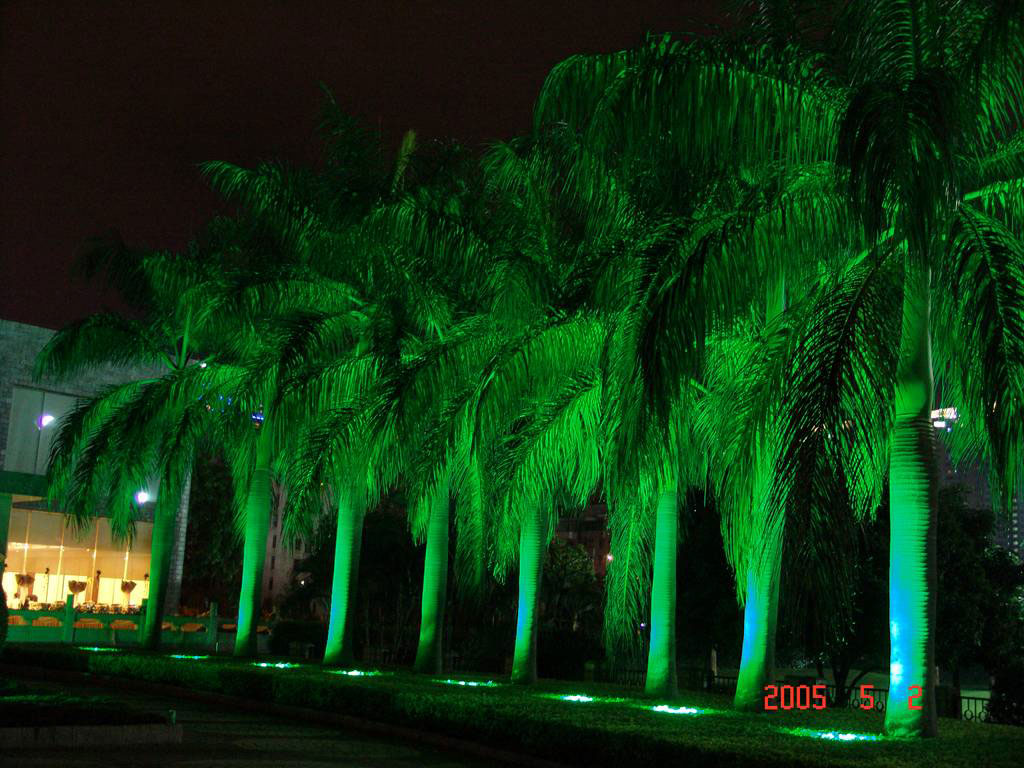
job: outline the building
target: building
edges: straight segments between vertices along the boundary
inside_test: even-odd
[[[308,555],[303,540],[297,541],[293,549],[284,544],[283,531],[283,519],[280,494],[272,517],[268,537],[262,587],[263,602],[273,604],[285,595],[297,577],[295,570],[295,563]]]
[[[49,329],[0,319],[0,547],[2,582],[9,606],[62,603],[68,594],[75,594],[75,603],[114,607],[139,606],[148,593],[153,508],[159,485],[139,489],[135,535],[131,545],[114,540],[108,518],[100,511],[90,525],[81,530],[68,526],[63,515],[47,506],[45,480],[49,451],[63,416],[71,410],[79,398],[93,395],[106,387],[141,377],[159,375],[160,370],[132,370],[103,365],[87,372],[72,382],[36,382],[31,374],[38,353],[55,333]],[[305,553],[301,542],[294,552],[282,543],[280,514],[275,513],[267,543],[266,565],[263,582],[265,601],[272,602],[284,594],[292,582],[294,561]],[[170,566],[171,576],[168,598],[176,610],[183,568],[186,530],[179,524]]]
[[[156,488],[140,488],[137,497],[140,506],[135,538],[131,546],[113,539],[108,518],[99,515],[81,530],[67,526],[63,515],[47,507],[45,499],[45,475],[49,451],[61,418],[73,408],[77,399],[138,375],[152,375],[152,371],[136,371],[98,366],[70,384],[33,381],[32,370],[37,354],[55,332],[48,329],[0,319],[0,522],[0,552],[4,564],[2,582],[9,608],[25,604],[63,602],[69,592],[75,594],[75,602],[115,606],[139,605],[148,593],[152,512],[151,496],[155,496]]]
[[[953,466],[948,451],[939,438],[936,442],[936,454],[940,486],[960,485],[965,491],[965,500],[968,507],[982,509],[992,507],[986,467],[977,464],[957,467]],[[1024,506],[1018,498],[1014,498],[1012,508],[1007,515],[997,515],[993,539],[994,544],[1015,554],[1024,561]],[[950,432],[955,428],[959,415],[955,407],[944,407],[932,411],[933,426],[938,433]]]
[[[607,506],[602,503],[591,503],[578,515],[560,518],[555,531],[557,537],[568,543],[582,546],[592,560],[595,574],[600,578],[604,578],[608,564],[611,560],[610,547],[610,534],[607,528]]]

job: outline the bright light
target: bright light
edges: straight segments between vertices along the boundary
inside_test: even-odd
[[[202,660],[210,657],[207,655],[199,655],[177,654],[172,654],[167,657],[169,658],[183,660]]]
[[[946,427],[946,421],[942,420],[937,420],[933,422],[933,426],[938,429],[942,429]]]
[[[957,420],[959,415],[957,409],[954,407],[947,407],[939,409],[935,409],[931,411],[931,418],[934,420],[938,419]]]
[[[439,679],[434,681],[441,684],[455,685],[467,687],[496,687],[500,685],[500,683],[488,680],[489,681],[472,681],[449,679],[441,680]]]
[[[606,556],[606,560],[609,562],[613,561],[614,560],[614,556],[610,553],[609,552]]]
[[[135,495],[135,499],[138,504],[142,505],[148,502],[151,498],[149,493],[144,490],[139,490]]]
[[[201,369],[205,369],[207,367],[207,363],[205,362],[201,362],[200,361],[199,366]]]
[[[43,429],[55,421],[55,416],[49,413],[44,413],[40,415],[37,421],[37,425],[39,429]]]
[[[797,728],[793,729],[780,729],[793,735],[832,741],[847,742],[879,741],[881,737],[876,734],[853,733],[847,732],[825,731],[818,731],[802,728]]]
[[[262,668],[268,668],[285,669],[296,668],[300,666],[299,664],[280,662],[276,663],[264,662],[253,662],[251,665]]]
[[[121,649],[109,647],[103,647],[91,646],[89,647],[79,647],[79,651],[80,650],[91,652],[116,652]]]
[[[651,708],[653,712],[658,712],[672,714],[699,714],[700,710],[689,707],[673,707],[666,705],[659,705]]]
[[[329,670],[330,674],[335,674],[352,677],[376,676],[382,674],[378,671],[374,670],[363,670],[354,669],[350,670]]]
[[[596,700],[592,697],[588,696],[579,694],[572,695],[564,695],[560,697],[563,701],[580,702],[592,702]]]

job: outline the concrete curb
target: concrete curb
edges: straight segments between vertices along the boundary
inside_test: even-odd
[[[302,722],[337,726],[377,736],[396,739],[452,751],[491,762],[534,768],[564,768],[563,764],[527,755],[489,747],[481,743],[429,732],[410,727],[385,723],[324,711],[235,697],[159,683],[80,672],[37,667],[0,664],[0,674],[24,679],[59,682],[89,682],[110,688],[176,697],[225,706],[256,713],[279,716]]]
[[[181,725],[157,724],[126,725],[15,727],[0,728],[0,749],[37,748],[60,748],[92,746],[147,745],[181,744],[183,731]]]

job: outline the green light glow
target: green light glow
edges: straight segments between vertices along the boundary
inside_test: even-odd
[[[382,674],[380,671],[374,670],[365,670],[351,669],[349,670],[327,670],[331,674],[335,674],[350,677],[363,677],[378,676]]]
[[[176,522],[179,503],[171,503],[172,495],[163,492],[157,500],[152,531],[149,594],[144,615],[141,617],[143,625],[141,643],[144,648],[155,650],[160,646],[167,589],[170,576],[170,566],[175,534]]]
[[[781,572],[782,528],[781,522],[765,533],[766,538],[770,537],[771,541],[766,542],[760,565],[751,566],[748,574],[744,610],[743,637],[740,666],[734,703],[737,709],[749,711],[763,711],[764,686],[774,681],[775,638],[778,612],[779,586]]]
[[[332,581],[330,614],[324,659],[324,664],[351,664],[353,660],[351,641],[352,610],[354,605],[363,525],[363,514],[356,501],[358,493],[339,481],[336,538]]]
[[[169,658],[183,660],[202,660],[210,658],[208,655],[199,655],[177,654],[172,654],[167,657]]]
[[[651,598],[651,630],[645,691],[649,696],[668,697],[676,696],[677,691],[676,660],[676,567],[678,547],[678,498],[677,491],[673,488],[660,492],[657,505],[654,562]]]
[[[537,680],[536,663],[537,617],[542,568],[546,547],[545,534],[547,529],[540,503],[535,498],[524,501],[520,533],[519,564],[519,593],[515,647],[512,674],[512,683],[531,684]]]
[[[689,715],[700,714],[704,711],[695,708],[683,706],[681,707],[672,707],[668,705],[659,705],[651,707],[651,711],[669,714],[685,714]]]
[[[300,664],[281,662],[274,663],[272,662],[252,662],[252,665],[261,668],[289,669],[293,668],[297,668],[301,666]]]
[[[261,611],[263,576],[273,496],[271,470],[272,437],[268,426],[262,426],[257,439],[256,459],[245,502],[242,577],[234,652],[234,656],[252,656],[256,654],[257,631]]]
[[[90,646],[88,647],[79,647],[79,651],[80,650],[91,652],[117,652],[122,650],[118,648],[106,647]]]
[[[434,682],[442,684],[463,686],[466,687],[497,687],[501,685],[500,683],[493,681],[472,681],[449,679],[436,679]]]
[[[621,697],[603,697],[591,696],[583,694],[539,694],[545,698],[547,698],[576,703],[592,703],[596,702],[603,703],[621,703],[627,700]]]
[[[889,580],[890,679],[884,731],[891,736],[934,736],[937,730],[934,691],[935,556],[937,508],[932,424],[930,420],[933,396],[933,385],[929,331],[930,277],[927,270],[910,269],[904,296],[902,329],[890,457],[890,547]],[[911,695],[924,692],[915,699],[911,710]]]
[[[820,731],[803,728],[782,728],[782,732],[801,737],[841,742],[855,742],[878,741],[883,737],[876,734],[870,734],[832,731]]]
[[[431,503],[427,531],[421,606],[421,622],[418,646],[414,664],[414,671],[429,674],[439,674],[442,670],[442,640],[447,589],[450,502],[448,482],[441,482]]]
[[[771,501],[781,446],[777,432],[770,428],[757,437],[758,447],[754,460],[751,497],[756,524],[753,529],[759,533],[755,541],[750,543],[746,571],[743,635],[740,666],[734,700],[735,709],[762,712],[765,686],[773,683],[775,676],[775,651],[784,531],[785,511],[775,510]],[[766,285],[765,324],[769,325],[786,310],[786,286],[785,273],[781,272]]]

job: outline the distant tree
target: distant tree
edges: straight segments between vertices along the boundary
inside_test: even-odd
[[[595,574],[592,559],[583,546],[556,538],[550,547],[542,576],[543,592],[545,596],[542,626],[563,631],[575,632],[589,629],[599,631],[603,594]]]
[[[1019,658],[1024,651],[1024,570],[1008,552],[991,544],[995,516],[990,509],[971,509],[966,504],[963,487],[954,486],[939,493],[938,586],[936,657],[939,664],[952,670],[954,686],[960,687],[960,669],[966,665],[979,664],[998,676],[998,671],[1005,668],[1010,659]]]
[[[234,491],[228,467],[216,456],[205,454],[197,460],[193,474],[182,585],[183,603],[193,609],[203,610],[208,602],[217,601],[222,612],[232,610],[238,598],[241,576],[241,543],[233,518],[232,498]]]
[[[718,664],[733,666],[739,662],[742,630],[741,613],[736,604],[734,576],[722,548],[718,511],[704,493],[691,493],[687,495],[686,534],[681,546],[678,562],[678,592],[679,640],[678,655],[686,663],[703,667],[708,661],[711,649],[715,648]]]

